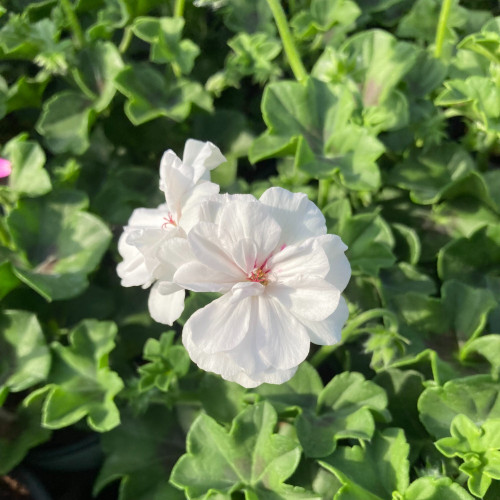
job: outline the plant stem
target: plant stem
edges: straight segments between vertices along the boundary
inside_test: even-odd
[[[73,7],[68,0],[61,0],[61,5],[67,20],[70,26],[72,31],[75,44],[77,48],[81,48],[85,43],[84,35]]]
[[[133,34],[131,26],[126,26],[124,30],[123,35],[118,48],[120,53],[123,54],[126,52],[131,42]]]
[[[440,12],[438,24],[436,34],[435,51],[434,53],[436,58],[440,58],[442,54],[443,47],[447,25],[452,4],[454,0],[443,0]]]
[[[373,319],[384,316],[390,320],[391,326],[397,326],[397,319],[394,314],[386,309],[378,308],[366,311],[360,314],[347,324],[343,331],[343,337],[347,339],[349,335],[363,324]],[[323,363],[340,344],[336,344],[332,345],[322,346],[313,356],[309,362],[316,368]]]
[[[174,17],[183,17],[185,5],[185,0],[176,0],[175,2],[174,13]]]
[[[281,38],[285,52],[291,68],[297,81],[301,83],[305,81],[308,75],[294,42],[287,21],[284,11],[279,0],[266,0],[272,12]]]
[[[331,180],[329,179],[322,179],[320,180],[319,181],[318,192],[318,196],[317,203],[319,208],[322,209],[326,204],[328,200],[329,188],[330,188]]]

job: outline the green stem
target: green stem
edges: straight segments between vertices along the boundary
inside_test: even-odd
[[[174,13],[174,17],[183,17],[185,5],[185,0],[176,0],[175,2]]]
[[[321,209],[325,206],[328,200],[329,188],[330,188],[331,180],[329,179],[321,179],[320,181],[319,179],[318,193],[318,197],[317,201],[318,203],[318,207]]]
[[[122,38],[119,45],[119,53],[124,54],[127,50],[131,42],[133,36],[132,27],[130,26],[126,26],[124,30]]]
[[[397,326],[397,318],[393,313],[385,309],[377,308],[362,313],[349,322],[344,329],[342,334],[343,338],[348,338],[350,334],[360,327],[363,324],[373,319],[380,317],[386,317],[393,326]],[[310,363],[315,367],[317,367],[323,363],[340,344],[333,344],[335,345],[322,346],[311,358]]]
[[[74,11],[74,9],[69,0],[60,0],[61,5],[67,20],[70,26],[72,31],[75,44],[77,48],[81,48],[85,43],[84,35],[82,29],[80,25],[77,17]]]
[[[308,74],[303,64],[295,44],[283,9],[279,0],[266,0],[272,12],[281,38],[285,52],[291,68],[297,81],[303,83],[306,79]]]
[[[439,18],[436,34],[435,51],[435,57],[440,58],[442,54],[443,47],[449,16],[453,0],[443,0],[440,13]]]

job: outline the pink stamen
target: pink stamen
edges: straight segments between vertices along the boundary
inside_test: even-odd
[[[0,178],[4,178],[9,176],[11,173],[12,169],[12,165],[10,161],[6,159],[2,158],[0,158]]]
[[[177,225],[171,213],[169,211],[168,216],[169,217],[163,217],[164,222],[161,227],[163,228],[161,229],[167,229],[167,226],[170,225],[177,226]]]
[[[258,267],[260,268],[255,269],[247,276],[247,280],[252,282],[256,282],[261,284],[265,287],[267,285],[269,281],[268,279],[268,275],[270,271],[269,269],[265,269],[261,268],[264,266]]]

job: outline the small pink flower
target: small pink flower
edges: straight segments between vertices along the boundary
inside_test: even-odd
[[[0,158],[0,178],[8,177],[11,173],[12,169],[11,163],[8,159]]]

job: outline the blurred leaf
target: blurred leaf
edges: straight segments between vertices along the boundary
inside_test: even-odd
[[[106,432],[120,424],[119,412],[113,400],[116,395],[123,387],[123,383],[119,376],[108,367],[108,356],[115,346],[114,339],[118,330],[113,322],[99,322],[95,320],[85,320],[69,333],[69,347],[56,342],[51,345],[54,357],[47,386],[34,393],[30,398],[40,394],[46,395],[43,407],[42,423],[45,427],[53,429],[66,427],[86,417],[89,425],[95,432]]]
[[[14,242],[24,257],[25,263],[15,263],[14,271],[16,276],[48,300],[66,299],[77,295],[82,292],[87,285],[87,274],[96,268],[109,244],[111,237],[110,231],[100,219],[82,210],[88,203],[80,191],[60,191],[52,193],[49,197],[21,200],[15,209],[11,211],[7,219],[8,226]]]
[[[409,157],[396,165],[389,175],[390,182],[402,188],[410,190],[410,196],[415,203],[430,204],[437,202],[451,185],[463,177],[474,168],[473,160],[465,150],[453,143],[446,143],[425,152],[415,149],[411,151]]]
[[[498,305],[493,295],[490,291],[467,285],[454,279],[445,282],[442,287],[441,294],[446,313],[451,320],[450,322],[459,342],[463,343],[475,338],[482,332],[486,324],[489,312]]]
[[[91,102],[89,98],[78,92],[70,91],[64,91],[54,95],[48,100],[44,102],[42,112],[36,126],[37,131],[44,137],[48,147],[53,152],[57,154],[63,153],[82,154],[89,146],[88,133],[92,116]]]
[[[385,221],[379,216],[374,213],[356,215],[348,219],[339,232],[348,247],[347,253],[351,266],[354,272],[363,273],[370,275],[377,276],[380,268],[389,267],[394,263],[395,258],[390,248],[394,245],[394,240],[390,229]]]
[[[114,81],[115,77],[123,67],[123,62],[117,49],[111,42],[98,42],[94,44],[86,47],[78,53],[78,58],[77,65],[73,70],[74,77],[81,90],[93,101],[92,106],[97,112],[101,112],[105,110],[111,102],[116,92]]]
[[[129,99],[125,106],[125,113],[134,125],[138,125],[161,116],[165,116],[176,121],[183,121],[191,113],[192,103],[208,111],[212,111],[212,102],[210,96],[199,83],[187,80],[179,79],[172,82],[166,79],[157,71],[148,65],[126,66],[115,78],[115,83],[118,89]]]
[[[35,196],[39,196],[50,191],[52,187],[48,173],[44,168],[46,158],[43,150],[36,142],[26,140],[26,135],[20,135],[9,141],[5,146],[2,152],[3,156],[11,161],[12,165],[12,171],[8,181],[8,187],[20,195]]]
[[[0,388],[6,388],[12,392],[19,392],[42,382],[46,379],[49,372],[51,360],[50,352],[45,340],[42,330],[36,316],[30,312],[10,310],[4,311],[0,317]]]
[[[442,438],[448,436],[451,423],[457,414],[463,414],[479,426],[489,418],[500,418],[500,399],[499,395],[500,387],[498,383],[486,375],[474,375],[449,381],[441,387],[428,387],[419,398],[418,407],[421,421],[429,433],[437,438]]]
[[[14,413],[8,412],[6,408],[0,408],[2,412],[2,424],[0,427],[0,474],[6,474],[22,461],[28,450],[48,440],[52,431],[43,428],[40,424],[40,417],[43,398],[39,397],[31,397],[29,403],[26,399],[17,407]]]
[[[135,19],[132,28],[135,35],[145,41],[151,44],[150,61],[157,63],[171,63],[177,66],[183,74],[189,74],[193,67],[195,58],[199,55],[200,50],[197,45],[190,40],[181,40],[183,30],[185,21],[182,17],[173,18],[167,17],[140,17]]]
[[[494,380],[498,380],[500,376],[500,334],[491,334],[475,339],[464,347],[461,353],[464,357],[468,357],[472,353],[477,353],[484,357],[491,364],[491,375]]]
[[[129,411],[125,411],[121,416],[121,423],[119,427],[104,434],[101,439],[105,459],[94,486],[94,495],[98,494],[107,484],[121,479],[119,500],[150,500],[154,498],[162,498],[174,500],[180,500],[184,498],[183,493],[172,487],[169,483],[169,477],[171,469],[178,457],[182,454],[184,447],[184,437],[171,410],[159,405],[150,405],[144,413],[134,415]]]

